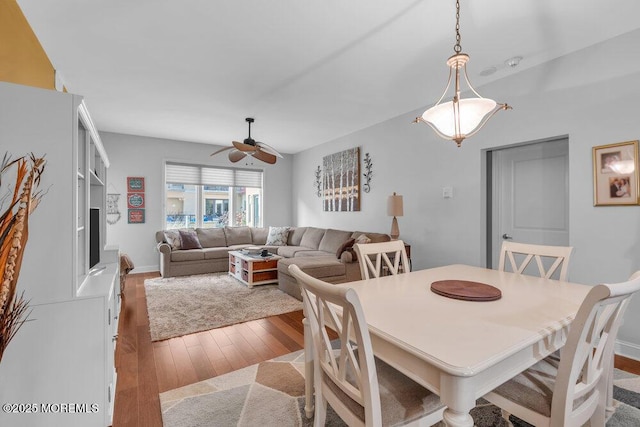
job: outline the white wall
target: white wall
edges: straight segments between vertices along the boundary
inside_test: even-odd
[[[400,238],[411,243],[413,267],[419,269],[454,263],[485,265],[483,150],[562,135],[569,135],[570,167],[570,244],[575,247],[569,274],[571,280],[589,284],[626,280],[633,271],[640,269],[640,207],[593,207],[592,146],[640,139],[640,121],[640,31],[635,31],[541,66],[526,70],[481,88],[480,94],[514,105],[512,111],[500,112],[475,136],[463,142],[461,149],[451,142],[438,139],[427,125],[410,125],[411,120],[425,109],[411,112],[323,145],[295,155],[293,170],[294,219],[297,224],[389,232],[391,220],[386,214],[386,198],[394,191],[404,196],[404,216],[399,218]],[[357,213],[340,213],[324,212],[313,190],[314,173],[323,156],[359,145],[362,153],[370,152],[374,172],[370,193],[362,193],[362,211]],[[619,337],[623,347],[617,351],[640,359],[640,329],[634,326],[640,322],[640,296],[632,302]],[[444,73],[423,84],[445,85],[446,77]],[[443,186],[453,186],[453,199],[442,199]],[[477,71],[469,70],[472,82],[478,81]]]
[[[111,163],[108,173],[107,193],[120,193],[119,207],[122,217],[115,225],[107,225],[107,244],[117,244],[122,252],[130,256],[135,266],[134,272],[157,271],[159,267],[159,256],[156,250],[155,232],[163,229],[164,195],[163,167],[166,160],[227,167],[232,166],[224,153],[210,158],[210,154],[221,147],[211,145],[104,132],[100,134]],[[264,225],[287,225],[292,223],[290,182],[292,157],[286,154],[283,159],[279,159],[275,165],[269,165],[255,160],[253,166],[245,164],[243,160],[235,165],[244,168],[264,169],[264,202],[263,211]],[[127,224],[126,187],[127,176],[145,176],[146,219],[144,224]]]

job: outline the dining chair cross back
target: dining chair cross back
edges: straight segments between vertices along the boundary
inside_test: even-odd
[[[528,244],[515,242],[503,241],[500,253],[498,270],[508,272],[506,262],[508,259],[511,271],[522,275],[533,259],[535,260],[540,277],[550,279],[560,267],[558,279],[562,281],[566,281],[570,256],[574,247],[552,246]],[[550,266],[545,267],[545,262],[552,262]]]
[[[361,244],[355,244],[354,247],[359,261],[362,279],[368,279],[372,276],[376,278],[383,274],[384,270],[388,271],[388,274],[395,275],[400,273],[409,271],[409,264],[404,242],[401,240],[393,240],[388,242]]]
[[[601,284],[592,288],[581,305],[575,318],[571,325],[567,340],[559,358],[556,352],[484,396],[490,402],[503,409],[503,415],[507,418],[510,413],[527,422],[536,426],[561,426],[572,427],[582,426],[586,423],[592,426],[604,426],[611,384],[610,377],[615,339],[628,301],[632,294],[640,290],[640,271],[628,281],[616,284]]]
[[[314,426],[325,426],[327,403],[350,426],[404,425],[419,422],[423,425],[432,425],[441,420],[444,409],[439,397],[380,360],[374,357],[368,328],[358,296],[353,289],[330,284],[303,273],[297,265],[291,265],[288,270],[297,280],[300,285],[303,299],[305,317],[309,322],[312,338],[314,360],[315,415]],[[339,344],[334,344],[327,332],[327,327],[336,331]],[[381,399],[381,387],[385,391]]]

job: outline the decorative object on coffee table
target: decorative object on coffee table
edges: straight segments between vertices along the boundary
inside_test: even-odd
[[[387,210],[388,216],[393,216],[391,230],[390,234],[391,238],[395,240],[399,238],[399,229],[397,219],[398,216],[403,216],[403,195],[397,195],[395,191],[392,196],[389,196],[387,206]]]

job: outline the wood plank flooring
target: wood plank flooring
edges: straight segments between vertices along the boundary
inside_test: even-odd
[[[113,427],[162,427],[159,393],[220,375],[303,348],[302,310],[295,312],[152,343],[149,331],[144,282],[146,278],[159,277],[157,273],[127,275],[119,322],[119,336],[116,354],[117,381]],[[640,362],[620,356],[615,356],[615,367],[640,375]]]
[[[303,348],[302,311],[294,312],[157,342],[151,342],[144,286],[144,279],[160,276],[156,273],[127,275],[119,322],[119,335],[116,354],[117,381],[113,427],[162,427],[159,393],[220,375]]]

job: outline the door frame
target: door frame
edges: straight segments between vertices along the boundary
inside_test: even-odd
[[[493,227],[492,223],[493,217],[493,152],[495,151],[517,147],[554,141],[561,139],[566,139],[570,143],[568,134],[557,135],[557,136],[542,138],[540,139],[485,148],[481,150],[481,173],[483,186],[481,184],[481,210],[482,214],[481,219],[484,231],[481,235],[481,258],[484,262],[486,268],[498,268],[492,265],[493,246],[491,237],[493,232]],[[568,143],[568,151],[570,156],[571,147]]]

